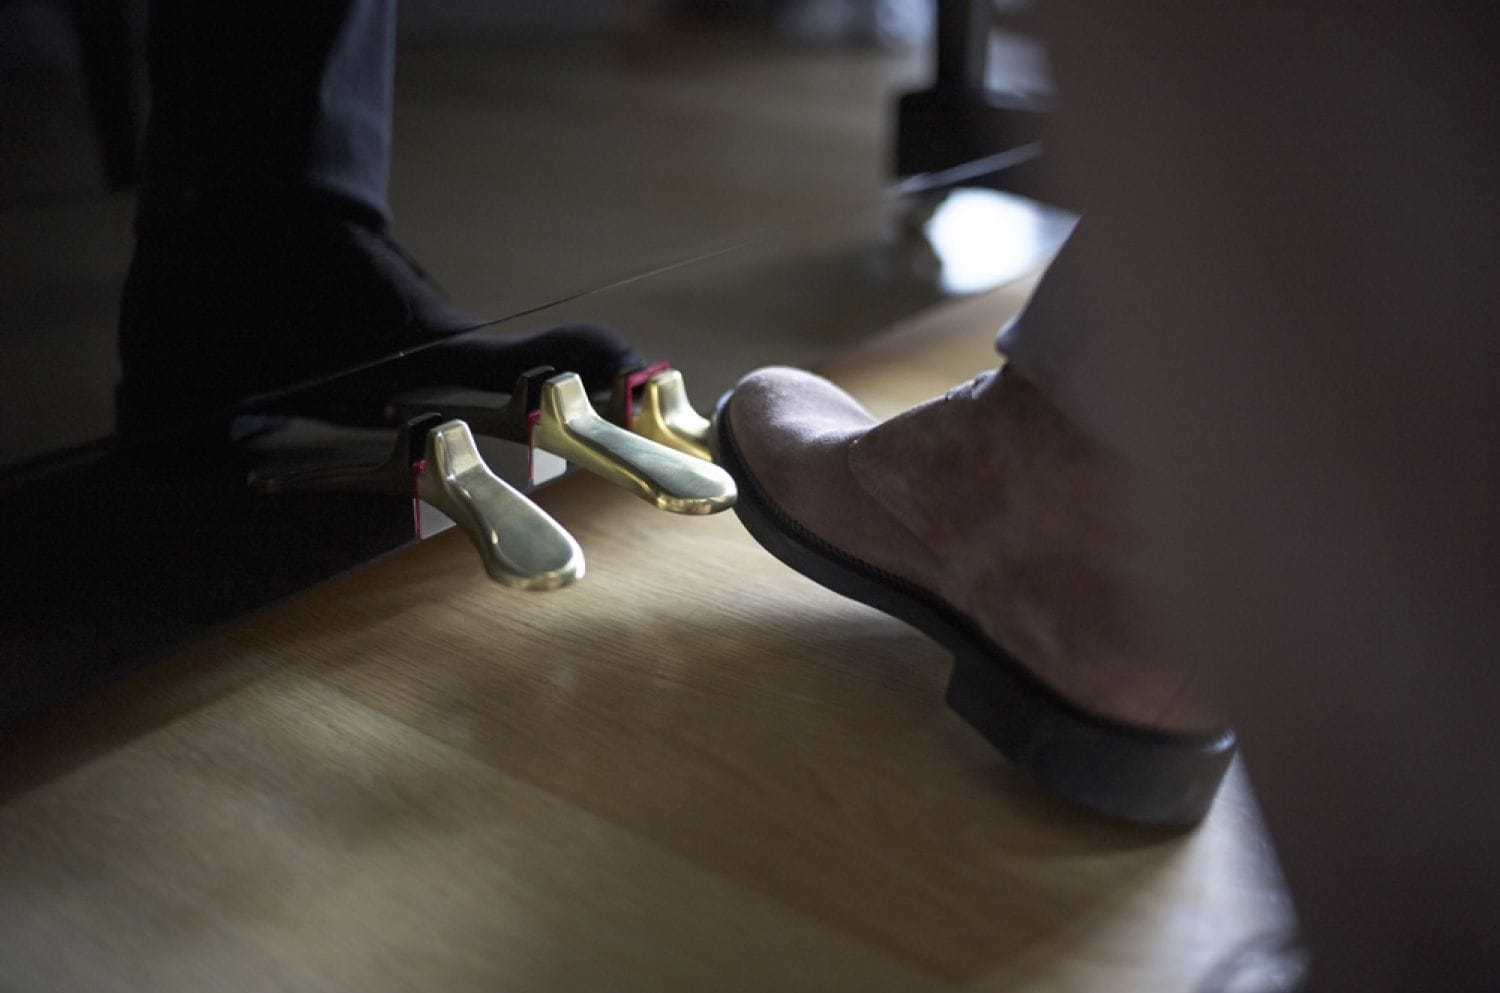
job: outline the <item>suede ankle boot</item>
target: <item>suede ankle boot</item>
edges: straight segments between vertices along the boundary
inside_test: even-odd
[[[719,406],[714,435],[717,456],[739,483],[738,514],[752,535],[786,564],[831,589],[905,620],[955,652],[948,703],[1042,785],[1096,811],[1146,824],[1185,827],[1203,818],[1234,753],[1234,735],[1188,692],[1192,671],[1176,664],[1154,641],[1112,560],[1123,540],[1121,469],[1024,378],[1009,369],[985,375],[882,423],[847,394],[822,378],[792,369],[772,368],[749,374]]]

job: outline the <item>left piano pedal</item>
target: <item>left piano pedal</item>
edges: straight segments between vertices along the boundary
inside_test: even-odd
[[[409,495],[413,502],[414,524],[420,537],[423,531],[420,513],[421,502],[434,507],[463,531],[476,548],[488,576],[504,586],[527,590],[550,590],[573,584],[585,574],[583,554],[575,539],[545,511],[490,470],[464,420],[425,413],[402,423],[390,454],[379,464],[334,462],[281,470],[267,464],[250,471],[250,488],[265,494],[319,491],[340,491]]]

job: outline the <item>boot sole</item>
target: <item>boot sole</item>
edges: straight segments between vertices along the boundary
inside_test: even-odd
[[[734,510],[750,535],[777,559],[818,584],[908,623],[954,653],[954,666],[946,692],[946,703],[1020,769],[1045,788],[1092,811],[1145,826],[1189,828],[1204,818],[1237,750],[1233,731],[1199,735],[1172,733],[1120,722],[1088,712],[1050,688],[980,631],[974,623],[935,594],[850,555],[813,534],[768,498],[746,467],[734,439],[729,410],[730,392],[718,401],[711,438],[715,458],[735,480],[740,491]]]

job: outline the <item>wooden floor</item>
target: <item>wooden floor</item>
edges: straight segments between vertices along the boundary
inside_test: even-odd
[[[695,990],[1194,990],[1227,954],[1289,915],[1245,779],[1237,770],[1208,821],[1194,834],[1171,838],[1095,821],[1040,795],[943,706],[945,655],[902,624],[819,590],[762,553],[730,515],[676,519],[590,478],[574,478],[542,494],[542,503],[578,536],[590,563],[586,581],[560,593],[524,596],[488,583],[460,534],[450,532],[288,603],[134,680],[0,743],[0,990]],[[1025,285],[936,309],[862,346],[829,370],[882,412],[897,409],[990,365],[992,331],[1023,299]]]

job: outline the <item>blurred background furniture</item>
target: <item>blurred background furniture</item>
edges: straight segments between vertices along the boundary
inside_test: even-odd
[[[898,102],[893,169],[898,178],[950,169],[1010,150],[1041,143],[1046,116],[1057,104],[1044,47],[1031,30],[1029,0],[937,0],[932,86],[903,95]],[[1039,161],[1034,161],[996,176],[1001,188],[1038,199],[1051,200]]]

